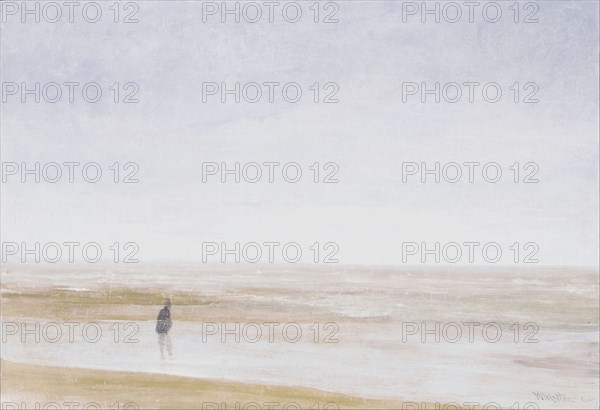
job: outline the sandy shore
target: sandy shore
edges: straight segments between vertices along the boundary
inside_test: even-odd
[[[239,409],[252,402],[268,409],[268,402],[297,403],[303,408],[324,409],[327,403],[335,403],[334,408],[393,408],[422,409],[452,403],[467,409],[470,403],[499,403],[502,408],[532,404],[541,409],[598,408],[598,346],[597,273],[590,271],[513,271],[498,272],[456,271],[333,271],[193,272],[81,272],[74,269],[64,272],[12,271],[3,273],[1,306],[3,319],[2,370],[2,402],[91,401],[101,403],[137,403],[142,408],[211,408],[209,403],[224,403],[218,410]],[[495,323],[503,333],[498,342],[461,340],[457,343],[422,341],[418,335],[404,343],[402,331],[405,320],[427,324],[474,321]],[[229,327],[265,322],[296,323],[304,336],[292,344],[278,333],[273,342],[262,338],[256,343],[230,336],[224,341],[222,332],[206,337],[206,323]],[[173,357],[161,360],[154,327],[156,316],[166,296],[173,300]],[[63,337],[57,342],[23,336],[23,329],[63,329]],[[102,331],[102,339],[91,343],[80,338],[83,324],[92,323]],[[74,342],[65,340],[67,322],[79,322]],[[335,343],[325,341],[333,332],[323,325],[334,323]],[[129,331],[135,343],[123,342]],[[523,343],[531,335],[536,343]],[[118,343],[112,340],[118,327]],[[314,333],[314,324],[319,324],[319,334]],[[533,322],[537,328],[524,327]]]
[[[1,361],[3,409],[8,407],[10,403],[17,403],[22,408],[33,409],[38,402],[43,406],[52,403],[57,403],[63,407],[65,402],[81,403],[74,408],[83,408],[84,403],[97,403],[103,408],[116,408],[117,404],[123,409],[128,403],[132,408],[149,409],[209,409],[213,410],[247,408],[258,405],[262,408],[282,409],[287,405],[290,409],[305,408],[357,409],[402,408],[402,402],[392,401],[372,400],[310,389],[229,382],[148,373],[120,372],[52,366],[44,366]]]

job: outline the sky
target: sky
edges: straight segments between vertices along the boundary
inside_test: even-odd
[[[335,243],[340,264],[391,265],[421,264],[420,253],[403,261],[403,243],[495,242],[504,250],[500,264],[515,264],[510,246],[520,243],[519,266],[533,248],[523,249],[523,244],[535,243],[537,265],[598,266],[598,2],[537,2],[539,10],[521,8],[517,24],[510,2],[498,2],[504,11],[498,23],[487,22],[477,8],[472,24],[465,16],[457,23],[406,14],[408,2],[340,2],[322,3],[317,24],[310,2],[298,2],[303,13],[298,23],[288,23],[276,9],[272,24],[264,15],[257,23],[222,21],[220,15],[203,14],[203,2],[143,1],[120,13],[117,24],[107,2],[98,23],[87,23],[76,10],[73,22],[21,22],[21,15],[3,8],[0,38],[3,91],[1,145],[3,167],[1,233],[3,242],[99,242],[107,253],[111,243],[137,242],[140,263],[202,263],[202,243],[295,242],[301,244],[306,263],[311,263],[311,244]],[[73,184],[64,175],[58,183],[22,183],[5,169],[7,163],[28,163],[98,162],[104,174],[98,183],[88,183],[77,173]],[[303,176],[297,184],[284,181],[278,166],[274,183],[267,182],[265,165],[260,182],[220,183],[219,174],[203,177],[203,163],[227,163],[231,169],[235,163],[299,163]],[[303,97],[296,103],[285,102],[278,86],[273,103],[266,101],[266,86],[259,102],[221,102],[220,95],[203,95],[203,83],[299,83]],[[104,92],[98,103],[87,103],[76,90],[74,103],[67,102],[66,86],[58,103],[25,101],[7,92],[9,84],[98,83]],[[432,166],[437,162],[462,164],[463,177],[457,183],[420,181],[420,174],[403,177],[406,162]],[[403,95],[403,84],[460,83],[463,96],[457,103],[421,101],[420,95]],[[503,92],[499,103],[485,102],[480,91],[486,83],[497,83]],[[496,183],[485,182],[480,171],[485,163],[498,163],[503,177]],[[122,177],[137,168],[138,183],[113,183],[111,165],[118,161]],[[119,83],[119,101],[135,89],[138,103],[115,103],[110,86]],[[313,163],[319,163],[319,181],[335,169],[338,183],[313,183]],[[467,180],[465,162],[479,162],[472,184]],[[464,83],[480,83],[470,104]],[[535,170],[536,184],[521,181]],[[321,102],[334,90],[337,103]],[[515,162],[519,164],[519,183],[513,182]],[[319,103],[314,102],[314,84],[319,83]],[[473,264],[490,264],[479,253]],[[530,12],[539,22],[521,22]],[[126,24],[121,20],[131,14],[138,22]],[[511,88],[518,82],[518,104]],[[322,22],[328,15],[338,23]],[[528,95],[538,103],[522,102]]]

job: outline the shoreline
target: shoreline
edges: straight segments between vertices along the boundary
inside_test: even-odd
[[[435,403],[497,402],[508,408],[510,403],[536,403],[543,408],[565,408],[563,402],[551,403],[532,394],[558,392],[569,398],[587,397],[598,390],[598,320],[597,301],[598,277],[584,271],[545,274],[510,272],[504,274],[466,273],[448,276],[443,272],[367,272],[354,274],[309,272],[294,274],[241,272],[179,275],[170,273],[170,286],[160,287],[166,277],[151,271],[135,277],[136,281],[146,278],[142,285],[122,285],[128,278],[117,276],[114,282],[104,282],[102,275],[61,275],[40,271],[40,282],[35,275],[13,274],[8,282],[3,274],[1,302],[3,325],[11,328],[0,359],[16,363],[3,379],[3,398],[18,392],[27,400],[36,387],[27,387],[26,380],[38,383],[54,395],[42,399],[68,398],[58,387],[47,386],[54,378],[83,373],[98,390],[115,376],[124,383],[122,389],[138,389],[137,378],[146,379],[145,407],[166,395],[181,394],[175,385],[167,394],[157,387],[157,379],[180,380],[184,386],[205,381],[230,386],[225,389],[210,383],[214,391],[230,391],[221,402],[238,399],[256,403],[263,399],[259,392],[274,388],[284,389],[274,398],[317,398],[335,396],[349,408],[383,408],[400,408],[407,397],[410,404]],[[172,299],[172,337],[174,358],[162,363],[155,331],[156,317],[166,297]],[[463,333],[458,343],[449,342],[444,333],[440,343],[431,335],[422,343],[423,330],[455,323]],[[502,332],[498,343],[487,340],[483,332],[485,323]],[[90,342],[84,334],[84,326],[99,327],[103,338]],[[292,341],[282,332],[286,323],[302,330],[302,336]],[[39,342],[24,334],[36,324],[43,341]],[[420,326],[421,333],[404,335],[403,325]],[[473,343],[465,323],[478,322]],[[279,322],[272,342],[267,323]],[[75,339],[71,342],[68,323],[75,322]],[[208,393],[202,400],[212,403],[222,399]],[[323,410],[323,399],[318,407],[306,401],[306,408]],[[594,401],[577,403],[582,408],[594,408]],[[84,384],[81,397],[92,399]],[[63,332],[57,343],[53,338],[57,329]],[[240,328],[232,335],[224,336],[236,325]],[[262,337],[254,339],[256,329],[262,330]],[[303,392],[299,395],[285,395],[293,390]],[[180,402],[185,409],[193,402]],[[104,375],[95,379],[93,372]]]

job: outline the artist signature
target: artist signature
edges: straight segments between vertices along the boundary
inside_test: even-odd
[[[576,397],[572,396],[568,396],[559,392],[553,393],[544,392],[538,391],[532,391],[533,394],[537,400],[542,401],[550,401],[554,403],[565,402],[573,403],[577,402],[592,403],[596,398],[585,396]]]

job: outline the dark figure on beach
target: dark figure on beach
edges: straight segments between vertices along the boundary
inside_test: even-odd
[[[166,347],[169,356],[172,356],[172,347],[170,337],[168,333],[172,326],[170,307],[171,309],[171,303],[170,299],[166,299],[164,307],[160,311],[157,318],[156,331],[159,337],[159,344],[161,359],[164,359],[164,348]]]

